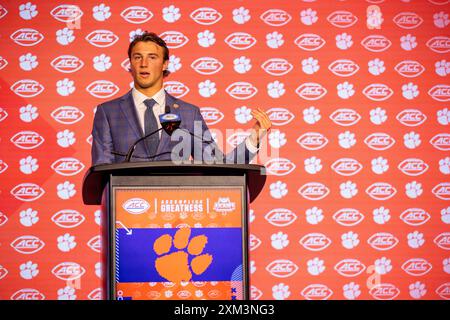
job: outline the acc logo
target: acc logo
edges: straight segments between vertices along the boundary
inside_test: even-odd
[[[280,76],[284,75],[288,73],[293,69],[293,65],[289,63],[286,59],[278,58],[273,58],[264,62],[261,66],[264,71],[269,74],[275,76]]]
[[[401,267],[407,274],[414,276],[422,276],[426,274],[432,269],[432,265],[426,260],[421,258],[412,258],[404,263]]]
[[[71,55],[62,55],[52,60],[51,65],[54,69],[60,72],[65,73],[73,73],[81,69],[84,65],[83,61],[78,58],[78,57]]]
[[[212,8],[208,8],[204,7],[206,8],[199,8],[194,11],[190,14],[190,17],[197,23],[203,25],[211,25],[217,23],[223,17],[221,13],[216,10]]]
[[[413,29],[418,27],[423,21],[423,19],[415,13],[407,12],[402,12],[394,17],[393,20],[395,24],[401,28],[406,29]]]
[[[23,79],[14,83],[10,88],[13,92],[19,96],[27,98],[32,97],[34,97],[40,94],[44,90],[44,86],[38,82],[34,80],[28,79]]]
[[[391,284],[387,283],[383,283],[381,284],[375,285],[375,286],[371,288],[369,292],[375,299],[380,300],[392,300],[398,296],[400,292],[398,288]]]
[[[226,88],[226,92],[232,97],[236,99],[243,100],[249,99],[254,96],[257,92],[257,88],[250,83],[246,82],[235,82]]]
[[[61,158],[55,161],[51,166],[52,169],[57,173],[64,176],[73,176],[77,174],[83,170],[85,166],[82,162],[75,158],[69,157],[64,157],[66,158]]]
[[[15,239],[11,244],[11,247],[18,252],[24,254],[32,254],[37,252],[41,250],[45,245],[45,243],[37,237],[29,235],[25,235]]]
[[[345,176],[352,176],[356,174],[360,171],[361,171],[363,167],[361,163],[360,164],[357,160],[350,158],[342,158],[337,160],[333,163],[331,167],[333,171],[334,171],[340,175]]]
[[[430,167],[423,160],[415,158],[409,158],[404,160],[398,165],[398,169],[401,171],[405,174],[411,176],[418,176],[424,173]]]
[[[79,121],[84,117],[84,113],[78,108],[73,106],[61,106],[53,111],[51,114],[52,118],[56,121],[62,124],[73,124]]]
[[[53,215],[51,219],[54,223],[60,227],[65,228],[74,228],[78,226],[85,221],[85,217],[77,211],[75,210],[65,209],[59,211]]]
[[[324,46],[326,42],[323,38],[316,34],[303,34],[296,38],[295,40],[295,44],[300,48],[306,51],[314,51],[318,50],[323,46]]]
[[[85,89],[93,96],[99,98],[103,98],[103,99],[111,97],[116,94],[119,90],[119,87],[112,82],[107,80],[97,80],[88,85],[89,86]]]
[[[236,147],[244,141],[250,134],[249,132],[236,132],[227,139],[227,141],[231,146]]]
[[[7,216],[1,212],[0,213],[0,226],[4,225],[8,220]],[[0,271],[0,276],[1,276],[1,272]],[[1,277],[0,278],[1,280]]]
[[[22,183],[14,187],[11,191],[11,193],[16,199],[29,202],[34,201],[41,197],[45,192],[41,187],[36,184],[32,183]]]
[[[292,18],[290,14],[285,11],[280,9],[270,9],[266,11],[260,16],[260,17],[263,22],[271,26],[281,26],[285,25],[289,22],[290,22]]]
[[[450,51],[450,38],[445,36],[437,36],[432,38],[425,44],[433,51],[439,53],[445,53]]]
[[[299,188],[298,193],[305,198],[309,200],[314,200],[314,201],[323,199],[324,198],[330,193],[330,189],[328,187],[321,183],[313,182],[312,182],[304,184],[302,187]]]
[[[400,218],[407,224],[413,226],[419,226],[425,224],[431,217],[429,213],[422,209],[416,208],[410,208],[406,210],[400,215]]]
[[[0,56],[0,69],[1,71],[4,67],[5,68],[8,63],[6,59]]]
[[[122,204],[122,208],[126,211],[131,214],[141,214],[145,212],[150,208],[150,204],[145,200],[140,198],[131,198]]]
[[[296,89],[296,93],[302,98],[306,100],[317,100],[323,97],[327,92],[327,90],[321,85],[317,83],[305,83],[301,85]]]
[[[283,126],[289,123],[295,118],[294,114],[287,109],[285,108],[272,108],[266,111],[269,118],[274,126]]]
[[[294,163],[288,159],[284,158],[276,158],[268,161],[265,165],[267,171],[270,175],[283,176],[287,175],[292,172],[295,168],[296,167]]]
[[[383,201],[391,198],[396,194],[397,190],[391,185],[389,183],[379,182],[380,183],[375,183],[370,186],[366,189],[366,193],[372,198],[376,200],[380,200]]]
[[[310,233],[301,238],[299,242],[305,249],[312,251],[321,251],[325,249],[330,245],[332,241],[328,237],[321,233]]]
[[[437,197],[443,200],[450,200],[450,183],[446,182],[436,185],[432,190],[432,193]]]
[[[85,38],[91,45],[102,48],[109,47],[111,46],[118,41],[119,37],[112,32],[113,31],[105,30],[94,30],[88,35]]]
[[[450,282],[443,284],[438,288],[436,289],[436,293],[442,298],[448,300],[450,300]]]
[[[44,38],[43,34],[42,34],[38,31],[34,29],[28,28],[23,28],[14,32],[10,37],[16,44],[23,46],[32,46],[36,45],[41,42]]]
[[[337,263],[334,268],[339,274],[345,277],[354,277],[360,275],[366,268],[366,266],[358,260],[356,259],[344,259]]]
[[[412,127],[417,126],[423,123],[427,118],[425,114],[423,114],[420,110],[414,109],[406,109],[397,114],[396,119],[401,123],[406,126],[408,126]]]
[[[335,11],[328,16],[327,19],[333,26],[340,28],[347,28],[355,24],[358,20],[356,16],[350,12],[346,11]]]
[[[90,136],[86,139],[86,142],[90,145],[92,145],[92,141],[93,139],[92,135],[88,135]]]
[[[176,97],[176,98],[180,98],[184,96],[190,91],[188,87],[184,84],[178,81],[168,81],[164,82],[164,89],[170,94]]]
[[[368,147],[374,150],[386,150],[393,146],[395,144],[395,140],[389,135],[385,133],[374,133],[366,137],[364,141]]]
[[[297,218],[297,216],[291,210],[283,208],[277,208],[272,210],[265,215],[265,219],[272,225],[279,227],[284,227],[289,225],[293,223]]]
[[[254,286],[252,285],[250,289],[250,295],[252,300],[259,300],[263,294],[261,290],[260,290]]]
[[[131,66],[129,59],[130,58],[126,58],[126,59],[122,61],[121,65],[124,69],[125,71],[130,72]]]
[[[7,163],[2,160],[0,160],[0,174],[7,170],[8,166]]]
[[[450,86],[448,85],[435,85],[435,86],[431,88],[428,92],[429,95],[435,100],[442,102],[450,101]]]
[[[439,235],[433,240],[436,245],[441,248],[445,250],[450,250],[450,232],[444,232]]]
[[[392,44],[392,43],[389,39],[384,36],[380,35],[370,35],[372,36],[368,36],[362,40],[361,44],[363,45],[366,50],[373,52],[381,52],[387,50]]]
[[[4,278],[8,273],[7,269],[5,268],[1,265],[0,266],[0,280]]]
[[[62,281],[73,280],[80,278],[83,275],[85,274],[85,269],[77,263],[73,262],[63,262],[54,267],[51,272],[59,279],[64,280]]]
[[[358,224],[364,219],[364,215],[356,209],[350,208],[343,208],[338,211],[333,215],[333,219],[339,224],[343,226],[349,227],[350,226],[354,226]]]
[[[83,14],[82,10],[77,6],[68,4],[64,4],[54,8],[50,13],[56,20],[63,22],[72,22],[80,18]]]
[[[352,60],[346,59],[340,59],[335,61],[328,66],[328,69],[334,74],[341,77],[348,77],[353,75],[360,69],[358,65],[354,62]]]
[[[210,75],[214,74],[218,72],[223,68],[223,64],[218,60],[216,58],[210,57],[203,57],[196,59],[191,65],[191,67],[197,72],[204,75]]]
[[[22,131],[17,133],[9,140],[15,145],[15,146],[21,149],[33,149],[38,147],[45,141],[44,138],[37,133],[33,131]]]
[[[333,294],[332,290],[325,285],[319,284],[311,284],[302,290],[301,295],[306,298],[304,299],[311,300],[327,300]]]
[[[251,35],[247,33],[241,32],[237,32],[230,34],[225,40],[225,42],[231,47],[238,50],[244,50],[248,49],[256,44],[257,40]]]
[[[296,264],[289,260],[281,259],[271,262],[266,268],[266,270],[273,276],[279,278],[286,278],[293,275],[299,268]]]
[[[375,101],[382,101],[386,100],[391,97],[394,92],[391,88],[384,84],[371,84],[364,88],[363,93],[368,99]]]
[[[373,248],[380,251],[384,251],[389,250],[396,246],[397,245],[399,241],[396,237],[389,233],[385,233],[381,232],[382,233],[377,233],[373,235],[369,238],[367,242]]]
[[[259,247],[261,244],[261,240],[255,236],[256,235],[251,234],[249,239],[250,247],[250,251],[252,251]]]
[[[335,111],[330,115],[330,119],[335,123],[342,126],[350,126],[356,124],[361,118],[361,116],[354,110],[352,109],[342,108]]]
[[[0,19],[4,17],[8,12],[5,7],[4,8],[1,4],[0,7]]]
[[[0,122],[7,118],[8,114],[4,109],[0,107]]]
[[[28,288],[24,288],[14,293],[10,298],[12,300],[43,300],[46,298],[45,297],[42,293],[35,289]]]
[[[98,253],[101,253],[101,239],[100,235],[94,236],[96,237],[91,238],[87,244],[92,250]]]
[[[144,23],[148,21],[153,17],[153,13],[146,8],[141,6],[132,6],[127,8],[120,13],[120,16],[128,22],[134,24],[139,24]]]
[[[185,45],[189,40],[183,33],[176,31],[165,31],[165,32],[160,35],[160,36],[166,43],[168,48],[179,48]]]
[[[96,288],[98,289],[95,289],[89,293],[88,298],[90,300],[103,300],[103,296],[101,288]]]
[[[181,290],[183,291],[179,291],[177,294],[177,296],[181,299],[187,299],[192,295],[189,291],[185,290]]]
[[[224,115],[219,109],[211,107],[201,107],[200,110],[201,114],[207,125],[213,125],[219,123],[224,117]]]
[[[401,75],[405,77],[412,78],[416,77],[423,73],[425,71],[425,67],[423,65],[416,61],[410,60],[404,60],[397,64],[394,69]]]
[[[430,141],[431,144],[437,149],[441,150],[446,151],[450,150],[450,134],[446,133],[442,133],[434,136]]]
[[[323,135],[321,133],[313,132],[307,132],[301,136],[297,139],[297,143],[304,148],[308,150],[318,150],[322,148],[328,143],[328,139]]]

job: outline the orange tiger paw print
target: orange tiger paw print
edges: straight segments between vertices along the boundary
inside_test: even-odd
[[[159,256],[155,261],[155,267],[160,276],[171,282],[178,283],[182,281],[187,281],[191,280],[193,271],[196,275],[203,274],[210,265],[213,259],[210,254],[201,254],[209,239],[204,235],[196,236],[189,240],[191,233],[191,228],[180,228],[175,234],[173,240],[171,235],[167,234],[161,236],[154,242],[153,247],[154,252]],[[167,254],[173,246],[179,250],[170,254]],[[189,256],[196,256],[189,262]]]

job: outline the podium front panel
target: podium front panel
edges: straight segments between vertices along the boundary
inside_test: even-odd
[[[114,177],[112,185],[111,209],[111,235],[113,240],[111,246],[112,298],[117,299],[149,300],[156,299],[206,299],[239,300],[248,297],[248,276],[246,200],[245,178],[241,176],[193,176],[173,177]]]

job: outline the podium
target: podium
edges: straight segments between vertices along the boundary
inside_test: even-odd
[[[88,205],[102,205],[102,244],[104,284],[107,299],[117,300],[194,299],[247,300],[250,296],[249,273],[248,204],[254,200],[263,188],[266,178],[265,167],[257,165],[188,163],[179,165],[168,161],[153,162],[137,162],[97,165],[90,168],[84,177],[82,194],[84,203]]]

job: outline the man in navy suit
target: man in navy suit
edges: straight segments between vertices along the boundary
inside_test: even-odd
[[[95,115],[92,133],[92,165],[116,163],[124,161],[126,152],[135,141],[147,134],[161,128],[159,116],[167,111],[166,106],[170,107],[170,113],[176,113],[181,119],[181,130],[177,130],[170,136],[162,130],[138,143],[131,161],[147,161],[176,160],[193,158],[194,160],[205,161],[217,160],[229,163],[248,163],[258,152],[259,141],[271,127],[271,122],[265,112],[259,109],[253,110],[252,114],[256,121],[250,136],[227,155],[223,155],[211,138],[209,130],[200,112],[198,107],[178,99],[168,94],[163,88],[163,78],[168,75],[169,52],[164,40],[153,33],[146,32],[134,38],[129,46],[128,53],[131,67],[130,71],[134,80],[134,88],[123,96],[99,105]],[[188,148],[180,148],[180,137],[189,143]],[[189,133],[183,135],[178,133]]]

